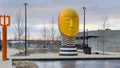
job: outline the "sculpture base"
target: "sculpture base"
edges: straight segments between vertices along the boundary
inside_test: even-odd
[[[77,56],[78,55],[77,50],[78,49],[74,46],[61,46],[60,48],[59,55],[62,56]]]

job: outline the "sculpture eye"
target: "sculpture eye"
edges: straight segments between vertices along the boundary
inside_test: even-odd
[[[73,16],[72,19],[75,23],[77,21],[77,17],[75,16]]]
[[[74,20],[76,23],[77,19],[78,18],[73,18],[73,22]]]
[[[70,21],[70,19],[65,19],[65,21]]]
[[[70,18],[69,17],[65,17],[64,20],[64,21],[69,22],[70,20]]]

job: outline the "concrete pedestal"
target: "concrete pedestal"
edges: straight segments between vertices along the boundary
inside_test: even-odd
[[[61,46],[60,48],[59,55],[62,56],[77,56],[78,55],[77,50],[78,49],[74,46]]]

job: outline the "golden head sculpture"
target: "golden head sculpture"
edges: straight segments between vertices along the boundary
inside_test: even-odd
[[[62,10],[60,14],[59,15],[58,20],[59,24],[58,22],[60,32],[64,35],[67,36],[76,36],[78,32],[79,28],[79,17],[75,10],[68,8],[63,10]]]

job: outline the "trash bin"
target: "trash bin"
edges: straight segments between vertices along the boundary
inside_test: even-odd
[[[87,54],[91,54],[91,47],[85,47],[84,49],[84,53]]]

